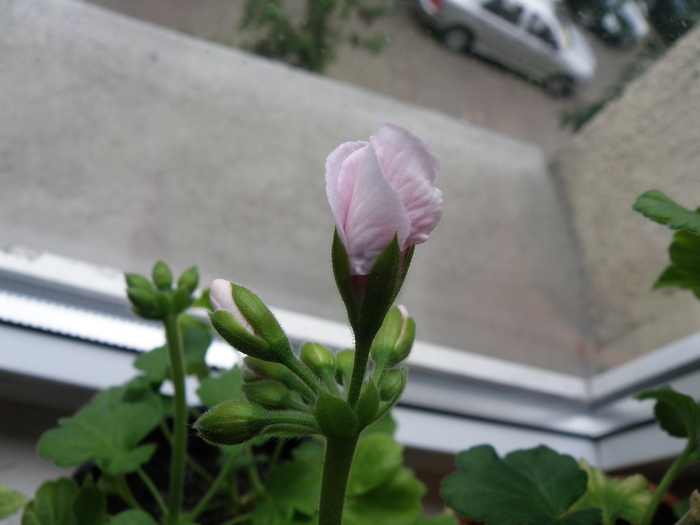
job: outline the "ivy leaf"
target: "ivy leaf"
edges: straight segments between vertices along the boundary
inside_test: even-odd
[[[657,390],[644,392],[637,397],[642,400],[654,398],[657,402],[654,408],[654,414],[662,429],[672,436],[682,438],[687,438],[697,441],[700,436],[700,406],[689,396],[677,392],[667,387]]]
[[[412,525],[422,512],[421,499],[425,491],[424,485],[418,481],[412,471],[406,468],[400,468],[390,479],[368,492],[359,496],[347,498],[343,518],[343,525]]]
[[[585,509],[568,513],[571,506],[585,494],[587,486],[587,475],[570,456],[561,455],[544,446],[532,449],[513,452],[501,460],[491,446],[483,445],[462,452],[458,455],[457,464],[461,471],[446,478],[443,483],[442,494],[449,506],[461,514],[478,521],[488,520],[489,525],[518,525],[525,524],[550,525],[586,525],[600,521],[600,511],[596,509]]]
[[[141,510],[127,510],[111,518],[108,525],[159,525],[152,516]]]
[[[246,400],[241,388],[242,384],[241,370],[237,365],[227,371],[222,372],[219,377],[209,377],[201,381],[197,394],[204,405],[211,408],[225,401],[234,401],[245,402]]]
[[[679,205],[672,200],[659,190],[651,190],[639,196],[633,207],[634,210],[639,212],[648,218],[675,230],[687,230],[693,234],[700,235],[700,214],[689,210]]]
[[[348,482],[347,493],[348,497],[359,496],[365,494],[380,485],[386,482],[399,470],[403,462],[403,447],[387,434],[376,433],[364,438],[358,444]]]
[[[23,507],[27,499],[23,494],[13,490],[6,486],[0,484],[0,520],[4,519],[16,513]]]
[[[78,486],[74,480],[66,478],[62,478],[55,481],[46,482],[39,487],[34,500],[28,503],[22,518],[22,525],[78,525],[73,509],[73,502],[78,494]]]
[[[639,523],[652,498],[652,494],[649,488],[647,480],[639,474],[621,479],[608,477],[601,470],[591,467],[585,462],[581,462],[581,467],[588,473],[588,489],[585,495],[571,509],[576,510],[591,507],[601,508],[603,515],[602,521],[603,525],[614,525],[618,519],[633,523]]]
[[[134,471],[142,464],[149,460],[156,448],[154,444],[139,445],[140,441],[145,437],[159,424],[162,414],[162,407],[159,397],[154,393],[135,402],[126,402],[121,398],[125,389],[113,388],[102,392],[95,396],[91,402],[76,413],[73,417],[61,420],[58,428],[49,431],[42,435],[38,445],[38,455],[44,459],[52,460],[60,467],[76,466],[92,460],[106,473],[116,475]]]

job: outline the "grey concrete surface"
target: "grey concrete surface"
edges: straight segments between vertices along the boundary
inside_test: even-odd
[[[668,263],[667,249],[672,239],[671,231],[644,218],[630,209],[637,196],[650,189],[659,189],[692,210],[700,206],[700,179],[696,173],[700,162],[700,32],[696,29],[681,40],[639,80],[629,86],[624,97],[612,105],[561,151],[554,166],[554,172],[559,179],[571,208],[573,225],[582,248],[588,299],[602,366],[612,366],[700,330],[700,311],[697,300],[688,292],[669,290],[652,292],[650,287]]]
[[[597,57],[598,66],[595,79],[588,88],[573,98],[555,99],[547,95],[541,86],[495,64],[474,56],[449,52],[417,22],[412,12],[417,0],[394,0],[392,15],[378,19],[370,30],[388,37],[388,44],[377,56],[345,44],[339,47],[337,60],[330,64],[326,74],[330,77],[415,105],[437,110],[458,120],[497,131],[511,137],[538,145],[550,159],[572,134],[560,126],[561,112],[598,100],[619,78],[623,69],[633,61],[639,49],[621,50],[610,47],[586,31],[581,29]],[[245,41],[246,35],[238,29],[242,13],[242,2],[221,0],[85,0],[128,15],[205,39],[239,45]]]
[[[0,53],[3,70],[0,79],[0,225],[0,244],[25,246],[130,271],[147,272],[155,259],[162,258],[179,270],[196,262],[206,280],[221,276],[249,286],[272,305],[341,321],[345,318],[328,267],[332,220],[324,195],[323,168],[326,155],[341,142],[367,138],[378,123],[389,120],[407,127],[432,145],[442,164],[441,186],[446,204],[444,219],[426,245],[420,246],[401,301],[417,319],[419,338],[435,343],[573,373],[587,373],[591,340],[576,253],[568,231],[568,221],[547,172],[542,150],[483,129],[330,79],[312,75],[71,0],[11,0],[0,5]]]

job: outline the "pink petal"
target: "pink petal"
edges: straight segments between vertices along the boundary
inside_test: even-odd
[[[362,168],[356,176],[344,228],[348,253],[350,257],[352,272],[356,274],[368,274],[375,260],[396,234],[400,245],[402,246],[410,232],[410,221],[398,194],[383,174],[372,147],[367,148]],[[348,176],[357,167],[352,163],[347,166]],[[342,180],[346,167],[344,164],[340,174]]]
[[[223,279],[215,279],[211,285],[209,293],[210,301],[214,310],[214,311],[223,310],[231,312],[238,310],[233,300],[231,283]]]
[[[326,194],[338,228],[338,232],[343,242],[347,246],[344,229],[351,197],[354,187],[356,175],[359,171],[364,157],[363,149],[369,146],[367,142],[360,141],[356,142],[347,142],[337,147],[327,158],[325,167],[326,171]],[[343,166],[351,155],[355,158],[344,169]],[[347,169],[353,165],[357,168],[354,172]],[[341,177],[341,170],[345,170],[345,174]]]
[[[379,126],[370,140],[377,156],[378,161],[387,179],[397,192],[407,212],[411,225],[411,232],[401,249],[425,242],[429,234],[436,226],[442,215],[443,203],[441,191],[434,187],[439,171],[439,161],[424,142],[406,130],[392,124],[385,123]]]

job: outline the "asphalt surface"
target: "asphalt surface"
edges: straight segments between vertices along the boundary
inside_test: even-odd
[[[389,44],[377,55],[347,46],[340,49],[337,60],[327,69],[328,76],[407,102],[437,110],[460,120],[495,130],[511,137],[539,145],[550,159],[572,134],[560,125],[562,111],[597,100],[619,79],[622,69],[634,59],[637,50],[623,51],[609,47],[584,29],[580,29],[597,55],[598,67],[595,80],[584,92],[568,99],[553,99],[539,85],[484,59],[469,55],[452,53],[441,46],[438,40],[417,22],[408,3],[399,3],[393,15],[378,20],[374,27],[389,38]],[[94,3],[125,14],[203,38],[226,43],[234,43],[241,37],[237,27],[243,0],[88,0]]]

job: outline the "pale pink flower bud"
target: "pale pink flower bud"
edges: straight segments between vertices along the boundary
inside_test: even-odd
[[[210,302],[214,311],[223,310],[233,315],[236,321],[242,325],[247,330],[252,333],[254,332],[250,324],[241,313],[233,298],[232,283],[223,279],[215,279],[212,283],[209,293]]]
[[[443,207],[442,193],[435,186],[439,170],[439,161],[424,142],[406,130],[393,124],[385,123],[378,127],[369,142],[349,142],[341,145],[330,154],[326,162],[326,190],[339,235],[349,255],[352,275],[367,275],[378,256],[396,235],[402,252],[414,245],[424,243],[441,218]]]

